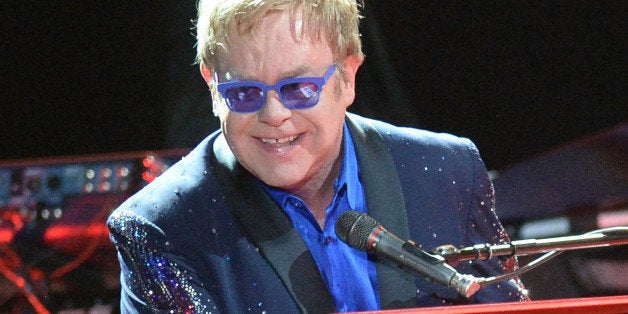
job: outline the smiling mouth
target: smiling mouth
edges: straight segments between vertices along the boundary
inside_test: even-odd
[[[294,142],[296,140],[301,136],[299,135],[293,135],[286,137],[277,139],[273,138],[260,138],[261,141],[266,144],[282,144]]]

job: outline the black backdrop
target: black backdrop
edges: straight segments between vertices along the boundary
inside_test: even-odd
[[[358,98],[351,111],[399,124],[458,134],[473,139],[478,145],[489,168],[501,169],[529,157],[604,130],[627,120],[626,74],[626,10],[622,1],[481,2],[397,1],[367,1],[362,28],[366,61],[358,76]],[[0,160],[119,152],[192,146],[218,125],[211,115],[209,95],[193,62],[194,46],[190,20],[195,17],[195,1],[25,1],[4,1],[0,6],[2,33],[0,63]]]

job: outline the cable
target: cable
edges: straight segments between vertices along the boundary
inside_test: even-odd
[[[50,279],[58,279],[77,268],[82,264],[89,259],[89,258],[96,250],[102,242],[102,233],[98,233],[96,237],[83,252],[73,260],[58,268],[51,272]],[[96,217],[94,217],[86,227],[86,231],[91,227],[100,225],[100,220],[104,217],[110,213],[110,208],[105,206],[103,207]]]
[[[0,258],[0,272],[3,276],[17,287],[22,293],[26,298],[33,308],[37,314],[50,314],[46,307],[41,303],[35,294],[31,292],[30,288],[25,279],[16,273],[12,271],[6,263]],[[3,251],[8,252],[13,252],[11,250],[2,246]]]

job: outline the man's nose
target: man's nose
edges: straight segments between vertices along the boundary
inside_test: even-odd
[[[290,118],[292,114],[292,110],[284,106],[277,92],[273,90],[267,92],[265,102],[262,108],[258,113],[258,119],[262,122],[272,126],[277,126],[281,125],[284,121]]]

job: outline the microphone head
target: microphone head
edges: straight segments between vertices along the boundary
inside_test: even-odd
[[[369,245],[369,238],[373,231],[379,227],[379,223],[375,220],[365,214],[360,213],[356,211],[345,211],[338,219],[335,224],[335,231],[338,238],[350,246],[363,251],[369,251],[373,249]]]

